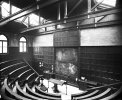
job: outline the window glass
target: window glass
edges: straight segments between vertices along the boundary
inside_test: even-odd
[[[24,45],[23,49],[25,50],[22,51],[26,52],[26,43],[23,43]]]
[[[2,17],[6,17],[9,16],[9,10],[10,12],[9,4],[5,2],[3,2],[1,6],[2,6],[2,12],[1,10],[2,14]]]
[[[23,23],[27,26],[28,26],[28,16]]]
[[[0,35],[0,53],[7,53],[7,39],[4,35]]]
[[[21,9],[18,8],[14,6],[12,6],[12,14],[13,14],[21,10]]]
[[[23,48],[21,41],[20,44],[20,52],[24,51],[22,50]]]
[[[28,16],[23,22],[23,20],[25,17],[26,16],[22,17],[21,17],[15,20],[21,22],[22,21],[22,23],[26,25],[30,24],[30,26],[39,25],[39,16],[33,13],[29,15]],[[10,5],[8,3],[4,2],[2,2],[1,7],[2,17],[8,17],[10,14]],[[12,6],[12,12],[11,10],[12,14],[13,14],[21,10],[21,9],[13,5]],[[42,24],[44,23],[45,19],[42,17],[40,17],[40,20]],[[28,18],[29,16],[29,24],[28,22]]]
[[[0,53],[2,53],[2,41],[0,41]]]
[[[23,37],[21,37],[20,40],[20,52],[26,52],[27,50],[27,45],[26,47],[27,43],[26,45],[26,39]]]
[[[103,3],[99,6],[103,5],[101,6],[111,7],[115,7],[116,5],[116,0],[96,0],[97,2],[101,2]]]
[[[3,42],[3,53],[7,53],[7,42]]]
[[[37,15],[33,14],[31,14],[30,17],[30,25],[38,25],[39,23],[39,17]]]
[[[0,35],[0,40],[7,40],[7,39],[4,35]]]
[[[26,43],[26,39],[23,37],[19,40],[21,41],[25,41]]]

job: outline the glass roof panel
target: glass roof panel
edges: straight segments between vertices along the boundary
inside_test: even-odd
[[[102,2],[102,4],[108,5],[108,6],[112,6],[115,7],[116,6],[116,0],[96,0],[97,2]],[[102,1],[103,1],[103,2]]]
[[[2,12],[1,10],[2,14],[2,17],[6,17],[9,16],[9,10],[10,12],[9,4],[5,2],[2,2],[1,8],[2,6]]]
[[[19,21],[23,23],[26,25],[28,25],[28,18],[29,16],[29,22],[30,26],[40,25],[39,24],[39,16],[33,13],[29,15],[24,21],[24,17],[22,17],[15,20],[18,21]],[[2,2],[2,17],[6,17],[10,16],[10,5],[8,3],[4,2]],[[21,10],[21,9],[12,5],[12,14],[13,14]],[[41,23],[43,23],[44,19],[45,18],[41,17],[40,18]],[[22,22],[22,21],[23,21],[24,22]]]
[[[14,6],[12,6],[12,14],[13,14],[21,10],[21,9],[18,8]]]
[[[39,25],[39,16],[35,15],[36,14],[32,14],[28,17],[30,17],[30,24],[33,25]]]

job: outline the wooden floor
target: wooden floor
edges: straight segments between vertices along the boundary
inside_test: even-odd
[[[71,99],[71,94],[79,93],[84,92],[80,90],[76,87],[69,85],[67,85],[67,94],[66,91],[66,85],[61,85],[63,86],[59,85],[58,86],[59,94],[63,95],[62,96],[62,100],[63,100],[64,97],[64,100],[71,100],[70,97]],[[54,84],[50,82],[49,81],[49,85],[48,92],[50,93],[54,93],[53,88]],[[44,80],[43,82],[46,87],[48,87],[48,80]]]

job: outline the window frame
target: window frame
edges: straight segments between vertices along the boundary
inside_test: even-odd
[[[27,53],[28,49],[27,48],[27,40],[26,37],[23,36],[19,38],[19,53]],[[21,45],[20,47],[20,43],[22,43],[22,51],[20,51]],[[21,38],[24,38],[26,41],[20,41]],[[26,44],[26,48],[24,48],[24,44]],[[25,51],[23,50],[26,49]]]
[[[0,35],[2,35],[6,37],[6,40],[0,40],[1,43],[2,41],[2,47],[1,50],[2,48],[2,53],[0,53],[0,55],[4,55],[8,54],[8,39],[5,35],[1,34]],[[6,53],[3,51],[4,49],[3,43],[6,42],[7,44],[6,49],[7,47],[7,52]]]

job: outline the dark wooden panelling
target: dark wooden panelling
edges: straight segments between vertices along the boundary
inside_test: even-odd
[[[92,47],[88,46],[89,47],[79,47],[79,64],[80,72],[79,79],[82,75],[83,76],[90,80],[95,81],[106,84],[112,83],[117,81],[122,80],[122,71],[121,73],[122,68],[122,64],[121,60],[122,58],[122,47],[120,46],[111,46],[97,47],[99,46],[95,47],[96,46]]]
[[[54,46],[57,47],[61,47],[59,46],[65,47],[78,46],[80,46],[80,42],[79,31],[74,31],[76,30],[72,31],[74,30],[70,31],[58,32],[54,34]]]
[[[43,67],[45,68],[40,67],[42,68],[40,69],[49,70],[51,71],[51,67],[54,63],[54,47],[34,47],[34,57],[36,61],[38,64],[36,65],[39,69],[39,62],[42,62],[43,63]]]
[[[32,53],[33,48],[32,47],[28,47],[27,50],[28,51],[24,53],[20,53],[19,51],[19,47],[8,47],[8,53],[6,54],[1,54],[0,57],[0,62],[8,60],[15,59],[25,58],[26,60],[31,62],[32,58],[33,58],[32,55],[33,51]]]

